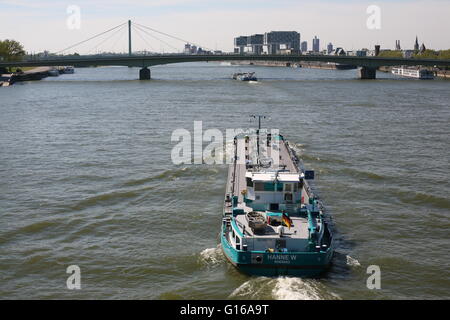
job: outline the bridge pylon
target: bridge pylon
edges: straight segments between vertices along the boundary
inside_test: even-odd
[[[151,78],[151,73],[149,68],[147,67],[143,67],[139,72],[139,80],[150,80]]]
[[[128,40],[129,56],[133,55],[132,54],[132,50],[131,33],[131,20],[128,20]]]

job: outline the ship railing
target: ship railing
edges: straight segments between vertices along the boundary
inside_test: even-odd
[[[313,223],[313,220],[311,211],[308,209],[307,208],[308,226],[308,238],[311,243],[314,243],[315,241],[315,236],[316,232],[315,227]]]
[[[245,233],[247,233],[245,229],[246,229],[244,224],[243,224],[235,219],[234,222],[235,220],[236,225],[242,229],[242,233],[244,236],[245,238]]]

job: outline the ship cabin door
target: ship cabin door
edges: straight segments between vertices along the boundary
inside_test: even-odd
[[[294,183],[283,183],[283,193],[284,201],[287,203],[292,203],[293,201],[293,195]]]

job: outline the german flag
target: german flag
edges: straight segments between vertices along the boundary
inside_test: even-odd
[[[292,225],[292,221],[289,216],[285,213],[283,213],[282,220],[285,225],[290,229],[290,228]]]

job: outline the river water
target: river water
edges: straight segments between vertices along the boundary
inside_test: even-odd
[[[345,71],[226,65],[215,63],[191,63],[152,67],[152,81],[137,81],[139,69],[122,67],[78,68],[74,74],[0,88],[0,298],[132,299],[361,299],[450,298],[449,212],[450,208],[450,82],[405,80],[380,72],[376,81],[357,80],[355,70]],[[249,121],[249,114],[266,114],[264,126],[278,129],[299,151],[307,167],[316,170],[316,186],[333,220],[337,246],[332,268],[323,277],[316,279],[249,277],[240,273],[226,261],[220,250],[218,238],[227,169],[226,165],[174,165],[171,160],[173,130],[183,128],[193,132],[194,121],[203,121],[203,129],[246,128],[257,124]],[[66,267],[77,264],[81,271],[81,290],[68,290]],[[381,289],[368,290],[366,283],[370,264],[381,268]],[[230,79],[232,72],[257,71],[258,83],[244,83]]]

